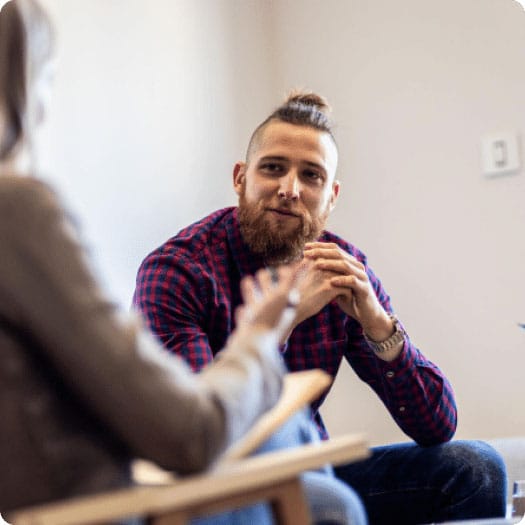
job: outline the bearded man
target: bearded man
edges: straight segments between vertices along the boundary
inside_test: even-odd
[[[505,471],[501,459],[486,443],[468,441],[449,442],[456,430],[456,406],[451,386],[441,371],[414,346],[392,309],[388,295],[368,265],[364,253],[323,227],[336,202],[341,185],[336,178],[338,151],[331,129],[326,100],[313,93],[294,93],[253,132],[244,162],[238,162],[233,169],[233,186],[239,197],[239,207],[222,209],[189,226],[146,257],[139,270],[133,303],[143,312],[150,327],[167,349],[185,358],[196,372],[213,360],[235,327],[235,311],[241,300],[239,285],[241,278],[260,269],[300,260],[302,267],[301,297],[292,328],[281,340],[282,357],[290,371],[321,368],[335,377],[343,358],[378,395],[397,424],[415,443],[377,447],[367,461],[336,468],[336,475],[360,495],[372,524],[414,524],[505,515]],[[311,406],[313,419],[322,438],[329,438],[318,410],[328,391]]]

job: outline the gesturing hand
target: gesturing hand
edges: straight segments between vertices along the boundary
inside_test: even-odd
[[[264,269],[257,272],[255,276],[244,278],[241,282],[241,292],[244,303],[236,312],[237,325],[240,330],[254,328],[258,328],[275,331],[278,338],[282,341],[290,330],[295,314],[296,307],[299,301],[299,293],[295,286],[299,279],[297,265],[292,265],[270,270]]]

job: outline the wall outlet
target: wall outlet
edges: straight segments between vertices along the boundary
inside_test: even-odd
[[[518,134],[513,132],[502,132],[500,133],[487,135],[482,138],[482,169],[484,175],[489,176],[508,174],[516,173],[520,168],[519,143]]]

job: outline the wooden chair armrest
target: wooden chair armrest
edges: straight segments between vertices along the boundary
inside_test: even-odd
[[[201,474],[182,478],[166,485],[152,486],[141,486],[58,502],[16,511],[7,516],[8,521],[14,525],[82,525],[104,523],[134,515],[145,516],[161,516],[193,508],[200,508],[226,498],[270,487],[278,483],[296,478],[305,470],[315,469],[327,463],[338,464],[354,461],[368,457],[368,447],[362,436],[354,435],[347,435],[323,442],[310,444],[295,448],[281,450],[244,459],[218,464],[216,468]]]
[[[278,402],[272,409],[262,416],[245,436],[227,450],[222,459],[224,461],[235,460],[247,456],[254,451],[267,439],[289,418],[296,412],[320,396],[332,383],[332,377],[321,369],[311,369],[286,374],[282,392]]]

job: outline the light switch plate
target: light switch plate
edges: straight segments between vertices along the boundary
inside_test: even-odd
[[[519,143],[518,134],[514,132],[502,132],[483,136],[481,141],[482,163],[483,174],[489,176],[508,174],[516,173],[520,168]]]

